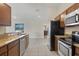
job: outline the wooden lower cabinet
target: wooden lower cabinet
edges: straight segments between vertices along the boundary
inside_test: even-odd
[[[55,50],[58,54],[58,39],[56,37],[55,40],[56,38],[55,43]]]
[[[25,49],[29,48],[28,47],[29,41],[29,35],[26,35],[25,38]]]
[[[12,42],[7,45],[6,45],[2,47],[0,47],[0,56],[19,56],[20,54],[20,50],[19,39],[17,40]]]
[[[20,54],[22,51],[21,49],[20,51],[21,45],[20,44],[21,38],[20,38],[16,40],[11,42],[10,43],[5,45],[5,46],[0,47],[0,56],[20,56]],[[26,35],[22,38],[25,39],[24,42],[25,45],[23,46],[27,49],[29,42],[29,35]],[[24,51],[24,50],[23,49],[23,51]]]
[[[79,47],[75,47],[75,55],[78,56],[79,56]]]
[[[3,52],[5,53],[0,54],[0,56],[7,56],[7,52]]]
[[[0,47],[0,56],[7,56],[7,46],[2,46],[4,47]]]
[[[19,40],[17,40],[9,44],[8,45],[8,56],[19,56],[20,54],[20,50],[19,46],[20,48],[19,44]]]

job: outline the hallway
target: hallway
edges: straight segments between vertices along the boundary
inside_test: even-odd
[[[51,52],[48,47],[48,42],[50,42],[46,39],[29,39],[29,44],[28,48],[25,52],[24,56],[56,56],[58,55],[54,52],[55,51]]]

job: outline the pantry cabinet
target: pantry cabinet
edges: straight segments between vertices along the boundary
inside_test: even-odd
[[[11,24],[11,8],[8,4],[2,3],[0,3],[0,26],[10,26]]]

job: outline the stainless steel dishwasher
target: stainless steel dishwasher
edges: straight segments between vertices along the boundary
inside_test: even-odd
[[[22,56],[24,54],[25,50],[25,36],[21,37],[23,38],[20,38],[20,56]]]

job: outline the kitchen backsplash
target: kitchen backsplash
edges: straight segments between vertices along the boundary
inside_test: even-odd
[[[0,34],[2,34],[6,33],[6,28],[4,27],[0,27]]]
[[[66,27],[65,29],[65,33],[68,34],[72,34],[72,31],[79,31],[79,26],[74,26],[72,27]]]

